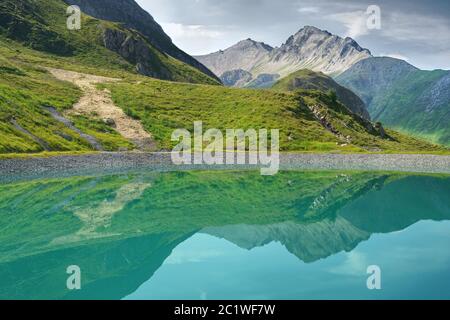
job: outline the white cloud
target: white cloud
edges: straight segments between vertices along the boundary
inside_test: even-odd
[[[368,263],[367,258],[364,253],[357,252],[356,250],[345,254],[345,259],[342,263],[331,268],[327,271],[333,274],[353,276],[360,276],[366,274],[367,268],[370,264]]]
[[[298,9],[298,12],[303,13],[317,13],[321,10],[317,7],[302,7]]]
[[[197,55],[209,53],[213,51],[216,51],[217,47],[226,47],[230,44],[226,41],[230,36],[230,30],[222,26],[191,25],[187,25],[179,23],[161,23],[161,25],[165,31],[171,38],[176,45],[187,52],[192,55]]]
[[[215,30],[211,30],[211,29],[203,25],[185,25],[177,23],[162,23],[162,27],[166,32],[170,36],[174,38],[209,38],[214,39],[223,36],[223,32]]]
[[[363,11],[355,11],[351,12],[344,12],[335,14],[331,14],[327,16],[330,19],[341,23],[347,28],[346,37],[356,38],[360,36],[365,35],[369,33],[367,26],[367,14]]]
[[[409,61],[409,58],[404,55],[403,55],[400,53],[381,53],[380,56],[390,57],[393,58],[402,60],[406,61]]]
[[[172,265],[188,263],[196,263],[203,262],[206,260],[224,255],[224,252],[217,250],[211,249],[195,250],[191,250],[176,248],[168,258],[164,262],[165,265]]]

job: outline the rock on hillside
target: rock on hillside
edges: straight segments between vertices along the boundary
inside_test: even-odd
[[[144,10],[133,0],[64,0],[66,3],[79,6],[83,12],[96,18],[110,21],[123,23],[125,27],[136,30],[146,37],[147,40],[155,47],[165,53],[183,62],[192,66],[213,78],[217,78],[211,71],[195,59],[174,45],[171,39],[149,13]]]
[[[237,69],[239,70],[231,70],[223,73],[220,78],[222,82],[225,86],[230,86],[241,87],[253,79],[251,73],[241,69]]]

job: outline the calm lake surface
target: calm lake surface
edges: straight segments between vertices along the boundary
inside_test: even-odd
[[[0,185],[0,299],[336,299],[450,299],[450,176],[376,172],[284,171],[273,177],[260,176],[259,171],[187,171],[183,172],[145,172],[22,181]],[[381,269],[381,290],[368,290],[367,285],[367,268],[374,265]],[[68,266],[79,266],[81,273],[81,290],[68,290]]]

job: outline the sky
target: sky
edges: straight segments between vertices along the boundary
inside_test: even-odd
[[[136,0],[139,4],[153,16],[177,46],[192,55],[201,55],[225,49],[241,40],[249,38],[266,43],[272,46],[279,46],[305,25],[311,25],[343,37],[348,36],[353,38],[363,47],[368,49],[376,56],[389,56],[403,59],[422,69],[450,69],[450,0],[275,0]],[[376,11],[368,10],[373,4],[379,8],[379,19]]]

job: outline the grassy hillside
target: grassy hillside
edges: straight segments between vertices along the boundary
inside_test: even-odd
[[[364,100],[373,119],[379,121],[393,129],[426,139],[434,143],[438,143],[450,146],[450,100],[450,71],[439,70],[431,71],[420,70],[401,60],[384,57],[366,59],[358,63],[337,78],[336,81],[355,92]]]
[[[372,103],[372,112],[375,118],[381,121],[394,129],[398,130],[427,139],[435,143],[440,143],[450,146],[450,71],[437,70],[435,71],[417,71],[410,74],[398,81],[383,95],[376,96]]]
[[[338,83],[350,89],[360,97],[365,103],[370,110],[372,100],[376,95],[381,95],[393,85],[397,81],[410,73],[419,70],[403,60],[387,57],[373,57],[361,61],[352,66],[351,68],[335,78]]]
[[[25,153],[46,151],[93,151],[92,147],[74,131],[69,129],[52,117],[45,107],[53,107],[60,111],[70,108],[79,99],[81,92],[71,84],[58,81],[51,76],[43,69],[29,64],[9,61],[0,56],[0,153]],[[116,150],[122,147],[131,149],[132,145],[113,130],[101,122],[73,116],[72,120],[76,126],[84,132],[97,138],[106,150]]]
[[[67,4],[60,0],[22,0],[18,2],[14,0],[4,0],[0,5],[0,34],[32,49],[54,55],[56,59],[62,63],[75,63],[98,68],[136,72],[138,63],[150,72],[152,76],[168,80],[185,82],[217,84],[218,82],[196,69],[159,51],[148,42],[138,32],[124,28],[119,24],[92,18],[86,15],[82,15],[81,30],[67,30]],[[140,52],[115,52],[106,48],[105,34],[106,30],[113,30],[133,40],[133,45],[140,47]]]
[[[304,69],[296,72],[280,80],[273,85],[272,89],[277,90],[294,91],[298,89],[317,90],[324,92],[327,92],[331,90],[335,91],[337,96],[338,100],[355,113],[364,118],[370,120],[370,116],[363,101],[355,94],[348,89],[339,85],[330,77],[320,72],[316,72]]]
[[[141,119],[146,129],[153,134],[161,149],[169,149],[174,145],[170,140],[172,131],[178,128],[192,129],[194,121],[203,121],[205,129],[216,128],[223,130],[229,128],[280,129],[281,151],[341,151],[352,152],[375,151],[399,151],[406,152],[419,151],[430,152],[442,150],[441,148],[388,130],[389,138],[382,138],[378,133],[367,127],[367,122],[351,113],[347,108],[326,94],[319,91],[309,90],[293,92],[280,92],[267,90],[238,89],[213,86],[182,84],[146,79],[136,83],[124,82],[104,85],[109,89],[116,104]],[[325,128],[310,108],[315,108],[339,134],[338,135]],[[351,142],[343,141],[342,137],[348,137]]]
[[[69,31],[66,27],[66,4],[60,0],[40,1],[15,1],[5,0],[0,3],[0,153],[33,153],[45,151],[93,151],[92,146],[77,133],[55,120],[45,108],[53,107],[62,112],[72,106],[81,96],[80,90],[71,84],[58,81],[48,74],[42,67],[53,67],[99,75],[133,79],[137,74],[134,66],[116,53],[105,48],[102,42],[102,30],[106,29],[119,30],[138,37],[135,32],[127,30],[116,24],[92,18],[86,15],[82,15],[82,29],[78,31]],[[165,70],[165,74],[175,81],[200,82],[215,84],[218,83],[194,68],[164,54],[148,45],[151,55],[149,63],[156,70]],[[97,120],[78,116],[69,118],[81,131],[96,138],[101,144],[104,150],[110,151],[122,149],[132,149],[133,145],[123,138],[110,127]]]
[[[67,3],[79,6],[83,12],[93,17],[104,20],[113,21],[123,24],[126,28],[138,31],[140,33],[156,48],[162,52],[183,62],[199,70],[214,79],[219,80],[211,71],[195,59],[178,48],[160,26],[148,12],[143,9],[133,0],[63,0]]]

